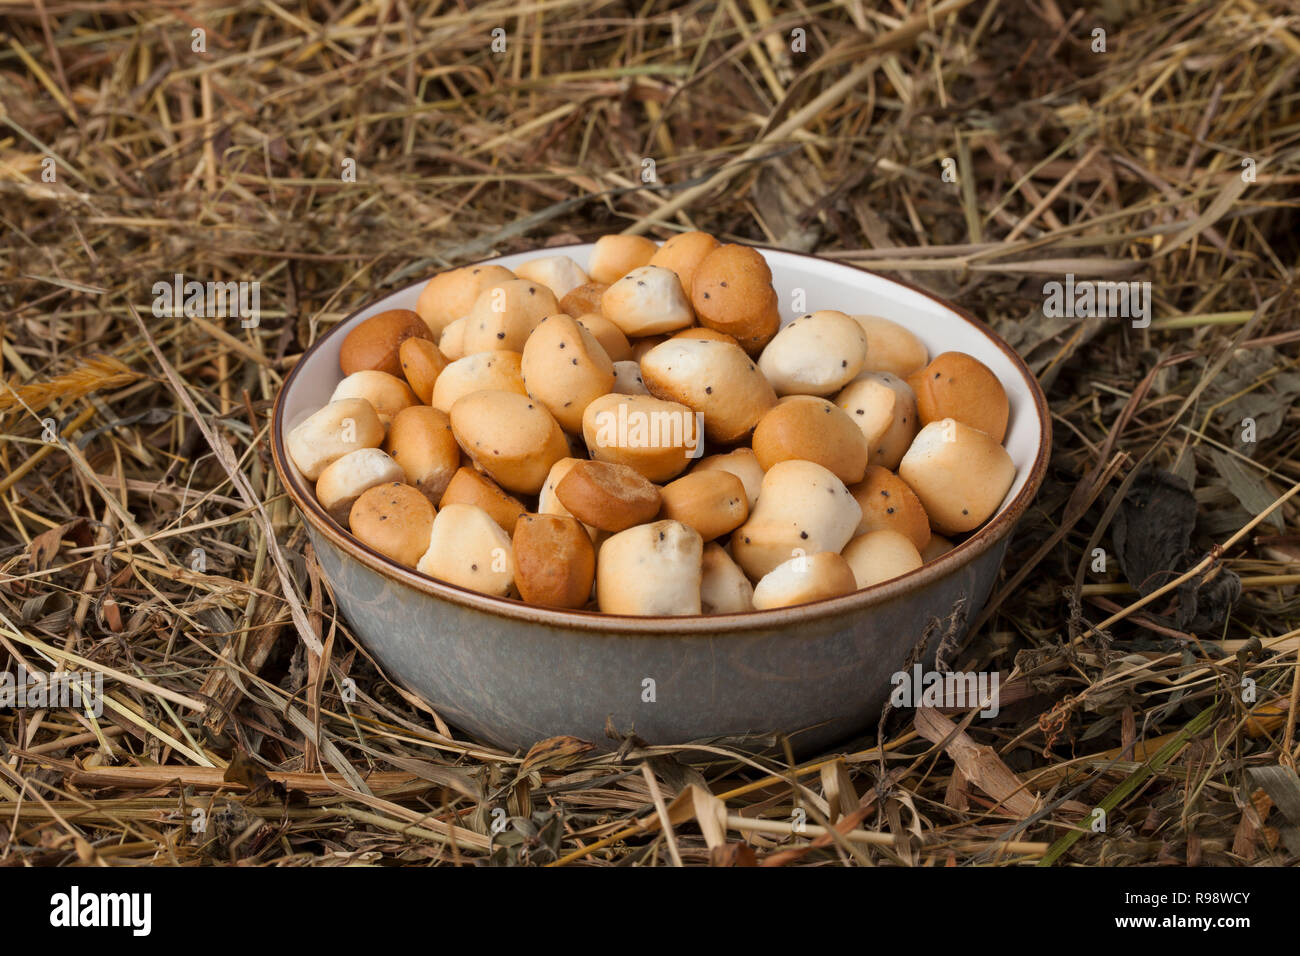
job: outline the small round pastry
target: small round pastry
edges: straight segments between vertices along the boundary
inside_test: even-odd
[[[908,538],[899,532],[888,529],[881,529],[857,536],[843,548],[843,558],[851,568],[859,589],[868,587],[892,579],[922,566],[923,562],[918,550]]]
[[[881,466],[868,465],[864,479],[849,488],[862,511],[862,518],[856,530],[857,534],[884,529],[895,530],[907,537],[918,550],[925,549],[931,537],[929,519],[918,497],[902,479]]]
[[[712,455],[701,459],[691,472],[703,472],[717,469],[731,473],[740,479],[745,489],[749,510],[753,509],[757,501],[765,471],[751,448],[741,446],[728,453]]]
[[[587,273],[593,281],[611,285],[631,271],[647,264],[659,248],[653,241],[644,237],[627,235],[606,235],[597,240],[590,252]]]
[[[689,298],[700,325],[731,335],[749,355],[756,356],[777,333],[780,323],[777,295],[773,288],[770,268],[758,250],[737,244],[724,244],[711,251],[699,262],[693,275]]]
[[[892,373],[868,372],[860,375],[836,396],[835,403],[848,414],[861,430],[866,440],[870,461],[889,469],[895,469],[920,427],[915,395],[910,386]]]
[[[530,334],[544,316],[559,313],[558,301],[550,289],[540,283],[523,279],[513,279],[485,291],[475,301],[467,317],[464,336],[463,349],[465,355],[494,350],[520,352]]]
[[[348,524],[352,533],[364,544],[405,566],[415,568],[428,546],[436,510],[427,497],[409,485],[393,482],[370,487],[358,497],[349,512]]]
[[[758,610],[786,607],[842,596],[858,589],[852,568],[840,554],[833,552],[819,552],[814,554],[796,556],[782,563],[762,577],[754,588],[753,607]]]
[[[508,494],[488,477],[471,467],[460,467],[453,476],[441,498],[440,507],[445,507],[452,504],[467,504],[480,508],[489,514],[507,534],[513,534],[519,517],[528,510],[521,501]]]
[[[521,369],[524,384],[529,394],[546,407],[565,431],[576,434],[581,432],[583,411],[592,400],[610,392],[615,380],[613,363],[594,335],[574,319],[566,315],[558,314],[544,318],[524,344]]]
[[[469,320],[469,316],[463,316],[445,325],[438,341],[439,349],[449,362],[457,360],[466,355],[465,342],[465,335]]]
[[[725,343],[740,346],[734,337],[725,333],[701,326],[693,326],[674,333],[669,337],[668,341],[681,339],[702,341],[706,340]]]
[[[580,462],[589,460],[585,458],[567,457],[559,460],[552,467],[542,488],[539,492],[537,512],[543,514],[554,514],[572,517],[572,513],[560,502],[555,490],[572,468]],[[593,526],[583,524],[594,543],[605,533]]]
[[[661,501],[660,489],[629,466],[599,461],[577,460],[555,487],[555,494],[560,503],[579,521],[599,530],[617,532],[653,520],[659,512]]]
[[[734,559],[752,580],[759,580],[780,564],[793,557],[825,551],[840,552],[853,535],[861,519],[861,509],[842,481],[826,468],[812,461],[788,460],[774,464],[765,474],[757,504],[747,521],[732,534],[730,545]]]
[[[932,533],[928,543],[920,552],[923,561],[927,563],[952,550],[955,546],[952,541],[940,535]]]
[[[491,477],[507,491],[535,495],[541,488],[552,465],[560,459],[568,456],[569,448],[562,429],[542,404],[528,397],[501,390],[485,390],[472,393],[457,400],[449,412],[453,432],[460,447]]]
[[[416,566],[420,572],[448,583],[493,596],[502,597],[510,596],[514,589],[514,563],[510,538],[497,522],[482,508],[466,504],[447,504],[435,515],[427,549]]]
[[[644,383],[639,362],[630,361],[618,361],[613,363],[615,380],[610,392],[617,394],[650,396],[650,393]]]
[[[536,258],[523,263],[514,270],[517,278],[530,280],[544,285],[551,291],[558,301],[575,289],[586,285],[590,280],[578,263],[568,256],[558,255]]]
[[[669,269],[677,274],[684,289],[689,290],[696,270],[705,257],[720,245],[717,239],[705,232],[693,231],[678,234],[665,241],[650,259],[648,264]]]
[[[363,399],[369,402],[386,427],[394,416],[404,408],[416,404],[416,397],[404,380],[386,372],[375,370],[362,370],[349,375],[340,381],[329,400],[335,402],[347,399]]]
[[[631,359],[639,364],[646,354],[665,341],[669,339],[669,335],[654,335],[637,338],[631,341]]]
[[[704,545],[702,560],[702,572],[700,592],[701,612],[705,614],[726,614],[746,612],[753,609],[753,585],[725,549],[715,542],[709,542]]]
[[[656,335],[688,327],[694,322],[694,315],[688,298],[676,274],[669,270],[655,266],[643,266],[633,270],[611,284],[602,296],[601,313],[629,337]]]
[[[449,416],[441,410],[423,405],[413,405],[399,412],[392,421],[383,448],[403,469],[405,480],[435,505],[439,503],[449,483],[459,467],[461,453],[452,431]]]
[[[745,522],[750,512],[744,485],[738,477],[725,470],[694,471],[666,485],[662,490],[662,517],[679,521],[695,529],[706,543],[734,530]]]
[[[476,391],[493,390],[512,392],[519,395],[528,395],[522,372],[522,354],[514,351],[491,351],[468,355],[449,363],[436,380],[430,402],[433,407],[448,413],[457,400]]]
[[[364,398],[350,398],[328,403],[292,429],[287,437],[286,449],[292,461],[306,480],[316,481],[327,466],[344,455],[357,449],[378,447],[384,440],[385,428],[373,406]]]
[[[1000,444],[1005,437],[1009,414],[1009,402],[1004,388],[992,371],[976,358],[962,352],[946,352],[937,356],[925,367],[908,378],[907,382],[915,392],[921,421],[924,426],[948,417],[984,432]]]
[[[763,351],[757,363],[779,396],[798,394],[824,396],[833,395],[854,378],[861,370],[866,351],[866,337],[860,326],[845,313],[833,310],[821,310],[798,318],[780,330]]]
[[[348,333],[340,346],[339,365],[345,377],[362,370],[376,370],[400,377],[402,373],[398,353],[403,342],[413,338],[432,341],[432,335],[415,311],[404,309],[396,309],[379,313],[363,321]]]
[[[419,401],[424,404],[429,404],[437,379],[448,363],[436,344],[429,340],[413,337],[404,341],[399,348],[399,363],[402,375]]]
[[[597,311],[583,313],[575,316],[579,324],[588,330],[599,342],[613,362],[625,361],[632,358],[632,346],[621,330]],[[595,307],[599,310],[599,302]]]
[[[680,403],[703,415],[706,437],[710,440],[729,444],[746,437],[760,420],[776,403],[776,393],[746,353],[738,345],[698,338],[673,338],[653,348],[641,360],[641,377],[649,392],[659,398]]]
[[[613,535],[601,545],[597,566],[597,601],[601,611],[614,614],[674,616],[700,614],[703,542],[698,533],[680,522],[665,520],[636,526]]]
[[[945,419],[925,425],[918,434],[899,466],[898,475],[917,495],[929,516],[932,527],[943,534],[962,533],[979,527],[996,511],[1014,482],[1017,468],[1006,450],[984,431],[952,419]]]
[[[901,325],[881,317],[866,315],[852,315],[867,336],[867,351],[862,370],[866,372],[885,372],[904,379],[925,366],[929,360],[928,352],[924,344],[910,331]]]
[[[512,543],[515,571],[515,583],[522,599],[530,604],[567,609],[579,609],[585,606],[590,597],[595,573],[596,555],[590,538],[579,521],[569,516],[547,514],[523,514],[517,523]]]
[[[348,453],[335,460],[323,470],[316,483],[316,495],[319,502],[334,519],[345,526],[353,505],[363,492],[377,485],[405,481],[405,475],[401,467],[379,448],[362,448]]]
[[[583,436],[591,459],[628,465],[653,482],[665,482],[681,474],[693,459],[702,455],[704,438],[695,414],[686,406],[645,396],[612,393],[596,399],[587,406],[583,418]]]
[[[575,318],[591,314],[599,314],[601,299],[604,292],[608,287],[607,283],[589,282],[571,290],[559,300],[560,311]]]
[[[862,479],[868,460],[866,441],[861,431],[845,411],[826,399],[801,395],[784,398],[760,419],[754,431],[752,445],[760,465],[768,471],[778,462],[795,459],[817,462],[830,470],[845,484],[854,484]]]
[[[421,292],[415,310],[426,325],[434,338],[438,338],[449,324],[467,315],[483,291],[516,278],[510,270],[498,265],[471,265],[447,271],[433,277]]]
[[[555,489],[572,468],[580,462],[588,459],[573,457],[565,457],[554,463],[548,474],[547,478],[539,492],[538,513],[547,514],[555,514],[572,516],[571,512],[561,503],[555,493]]]

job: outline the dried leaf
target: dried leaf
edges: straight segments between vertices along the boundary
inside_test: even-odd
[[[696,785],[689,785],[668,806],[669,821],[675,826],[693,818],[697,821],[709,850],[715,850],[726,844],[726,807],[724,802],[707,790]]]
[[[1250,515],[1256,515],[1266,510],[1276,497],[1258,470],[1244,463],[1236,457],[1215,449],[1210,449],[1209,454],[1215,464],[1216,471],[1223,479],[1229,491]],[[1282,509],[1277,509],[1264,519],[1281,531],[1285,529]]]
[[[1286,820],[1289,825],[1278,828],[1280,837],[1292,854],[1300,855],[1300,777],[1293,768],[1277,765],[1266,767],[1255,767],[1247,771],[1255,786],[1263,789]]]
[[[710,865],[717,867],[758,867],[757,858],[753,850],[747,843],[728,843],[710,851]]]
[[[913,722],[919,735],[937,745],[951,736],[944,748],[962,773],[972,784],[991,797],[1010,814],[1024,820],[1038,809],[1038,799],[1026,791],[1016,775],[1006,765],[991,747],[978,744],[963,731],[959,731],[953,721],[933,708],[918,708]]]
[[[569,767],[583,756],[595,749],[592,743],[575,737],[562,735],[549,738],[535,743],[528,751],[520,767],[520,774],[545,768],[560,770]]]
[[[272,790],[274,785],[261,766],[256,763],[248,754],[241,750],[235,753],[224,774],[224,779],[229,782],[238,784],[248,789],[250,802],[256,802],[256,798]]]
[[[1169,472],[1152,468],[1136,478],[1114,518],[1112,534],[1116,553],[1128,582],[1144,596],[1176,576],[1189,545],[1196,518],[1196,503],[1191,491],[1182,479]]]
[[[87,518],[81,517],[41,533],[33,538],[28,551],[30,567],[34,572],[47,569],[60,549],[65,539],[71,540],[79,547],[86,547],[93,543],[93,539]]]
[[[828,819],[832,823],[836,822],[842,815],[851,813],[859,807],[859,800],[855,785],[842,758],[838,758],[820,768],[820,775],[824,796],[829,809]]]

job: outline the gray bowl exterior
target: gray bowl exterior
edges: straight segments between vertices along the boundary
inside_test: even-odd
[[[1033,376],[1013,350],[968,313],[922,290],[856,268],[794,253],[765,249],[782,302],[805,289],[830,305],[867,299],[879,315],[910,323],[932,352],[962,349],[988,363],[1007,387],[1012,414],[1005,446],[1018,465],[1017,479],[998,514],[954,548],[908,574],[846,596],[794,607],[709,617],[637,618],[535,607],[470,592],[400,566],[360,543],[324,512],[307,482],[288,459],[284,438],[293,425],[327,401],[337,381],[339,344],[349,329],[384,308],[413,308],[422,281],[357,310],[314,344],[289,373],[277,399],[271,438],[272,456],[284,489],[302,516],[338,606],[384,674],[430,704],[446,721],[482,740],[515,751],[561,733],[578,736],[606,749],[617,745],[605,735],[606,724],[655,744],[678,744],[748,734],[787,733],[797,753],[806,755],[873,728],[893,688],[890,677],[904,668],[922,636],[964,599],[965,617],[949,640],[963,638],[965,621],[976,617],[990,594],[1015,525],[1027,510],[1046,472],[1051,443],[1050,412]],[[547,254],[585,256],[589,245],[549,248]],[[521,253],[494,260],[511,268],[536,253]],[[921,661],[932,661],[942,633],[933,636]]]
[[[317,557],[351,626],[382,668],[435,708],[451,724],[507,750],[525,750],[536,741],[561,734],[575,735],[607,749],[616,745],[604,734],[607,720],[620,732],[633,731],[650,744],[679,744],[718,736],[787,732],[797,753],[811,753],[873,728],[892,689],[890,676],[902,669],[928,628],[932,629],[922,660],[931,662],[944,630],[935,609],[946,614],[964,598],[969,620],[987,600],[1006,550],[1008,538],[927,585],[923,600],[913,593],[901,594],[854,614],[835,614],[799,623],[796,635],[787,628],[725,630],[701,635],[674,633],[669,620],[660,634],[621,634],[518,621],[446,601],[433,605],[428,596],[359,563],[309,525]],[[964,621],[955,636],[964,637]]]

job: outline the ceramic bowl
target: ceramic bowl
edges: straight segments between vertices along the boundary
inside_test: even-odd
[[[802,312],[828,308],[900,321],[922,339],[932,354],[955,349],[976,356],[996,373],[1009,395],[1010,421],[1005,445],[1017,468],[1016,480],[994,518],[948,553],[905,576],[841,597],[783,609],[714,616],[634,617],[548,609],[483,595],[423,576],[367,548],[329,517],[286,454],[284,440],[292,427],[327,402],[340,377],[339,345],[350,330],[371,315],[393,308],[413,308],[426,279],[364,306],[319,339],[294,366],[276,401],[271,441],[278,475],[304,521],[336,601],[358,638],[388,676],[430,704],[449,722],[474,737],[513,751],[554,735],[569,734],[611,748],[606,726],[660,745],[756,734],[788,733],[799,754],[820,750],[874,726],[892,688],[891,680],[929,629],[928,658],[933,659],[938,631],[958,606],[956,639],[989,598],[1013,529],[1032,501],[1047,468],[1051,424],[1043,395],[1030,371],[1010,347],[970,314],[924,291],[864,270],[801,254],[763,248],[788,323],[797,289],[803,292]],[[510,268],[539,255],[568,255],[585,266],[590,245],[574,245],[487,259]]]

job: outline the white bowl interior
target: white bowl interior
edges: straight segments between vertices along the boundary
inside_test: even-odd
[[[770,267],[781,306],[783,326],[801,314],[822,309],[836,309],[847,313],[876,315],[903,324],[922,340],[932,356],[945,351],[962,351],[980,360],[997,375],[1007,392],[1011,411],[1005,446],[1017,468],[1016,479],[999,509],[1000,514],[1028,482],[1038,450],[1041,427],[1030,387],[1015,364],[996,343],[954,311],[930,297],[885,278],[827,260],[766,249],[762,251]],[[311,367],[295,377],[291,391],[285,397],[285,422],[290,429],[328,402],[342,375],[337,361],[344,332],[330,336],[310,358]],[[369,305],[342,325],[348,330],[376,313],[399,308],[414,309],[425,279]],[[591,243],[524,252],[486,261],[512,268],[539,256],[568,255],[585,268]],[[802,290],[803,310],[793,310],[797,290]]]

